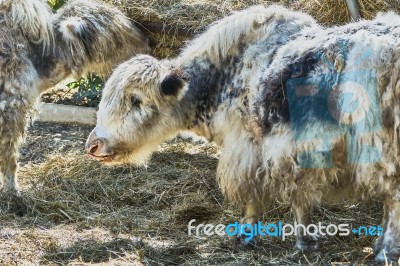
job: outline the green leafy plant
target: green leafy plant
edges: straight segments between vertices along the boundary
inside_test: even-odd
[[[72,94],[72,100],[75,104],[84,106],[95,107],[99,104],[101,97],[103,85],[103,80],[98,76],[92,73],[90,73],[86,78],[82,78],[77,81],[72,82],[66,85],[75,92]]]
[[[53,10],[54,11],[58,10],[61,7],[65,4],[66,0],[49,0],[47,1],[49,5]]]

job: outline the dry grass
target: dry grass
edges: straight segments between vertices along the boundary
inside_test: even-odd
[[[195,35],[202,32],[211,23],[231,13],[236,10],[239,10],[251,5],[259,4],[282,3],[287,1],[281,0],[270,1],[256,0],[246,0],[242,1],[234,0],[218,0],[214,1],[210,0],[145,0],[138,1],[123,0],[102,0],[117,6],[128,14],[128,16],[143,26],[143,31],[147,34],[151,41],[154,55],[160,58],[175,56],[186,41],[190,39]],[[157,25],[154,31],[153,23]]]
[[[311,15],[319,22],[324,25],[328,26],[344,24],[352,21],[348,12],[345,0],[298,0],[294,2],[293,7],[296,9],[303,10]],[[357,0],[360,11],[362,18],[367,19],[373,19],[378,12],[382,12],[390,10],[394,10],[400,13],[400,3],[396,0]]]
[[[215,180],[215,171],[219,150],[213,145],[177,139],[162,145],[149,164],[147,169],[127,166],[109,168],[86,159],[82,152],[82,146],[91,128],[38,123],[31,129],[27,143],[22,151],[22,163],[19,173],[24,192],[22,201],[8,199],[3,195],[0,204],[0,265],[28,264],[61,265],[88,265],[98,264],[131,265],[263,265],[301,265],[305,264],[320,265],[369,265],[373,259],[371,249],[373,237],[325,237],[321,239],[321,250],[313,255],[306,256],[293,250],[295,238],[284,241],[273,237],[263,238],[260,247],[250,249],[241,247],[236,238],[226,237],[195,238],[187,235],[187,223],[192,219],[213,224],[239,221],[240,211],[232,205],[224,201]],[[373,225],[378,223],[382,214],[381,205],[375,202],[365,202],[358,205],[325,206],[317,209],[313,218],[315,222],[330,223],[344,223]],[[268,209],[262,221],[275,222],[279,221],[294,222],[293,214],[289,207],[275,201]]]
[[[301,10],[310,14],[320,23],[327,26],[343,24],[349,22],[350,18],[346,7],[345,0],[274,0],[270,1],[264,0],[214,0],[143,0],[139,1],[125,0],[102,0],[117,6],[128,14],[128,16],[143,26],[142,29],[150,39],[154,55],[159,58],[170,57],[177,55],[184,42],[190,39],[195,35],[200,33],[211,23],[237,10],[240,10],[249,6],[259,4],[269,5],[275,3],[281,4],[296,10]],[[396,10],[400,13],[400,4],[398,0],[358,0],[358,4],[363,18],[370,19],[374,17],[378,11]]]

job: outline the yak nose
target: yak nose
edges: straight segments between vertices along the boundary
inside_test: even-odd
[[[101,150],[102,145],[105,144],[101,140],[97,138],[96,134],[93,131],[89,136],[89,137],[86,143],[86,152],[89,154],[95,155],[96,153],[96,151]]]
[[[91,154],[95,154],[101,144],[102,143],[98,140],[95,141],[89,145],[89,147],[87,149],[87,153]]]

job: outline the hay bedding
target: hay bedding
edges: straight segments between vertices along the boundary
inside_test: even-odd
[[[200,33],[211,23],[235,11],[252,5],[261,4],[269,5],[278,3],[296,10],[300,10],[309,13],[321,24],[328,26],[343,24],[350,22],[350,16],[347,9],[345,0],[240,0],[141,0],[137,1],[131,0],[102,0],[118,7],[139,24],[143,31],[150,39],[154,55],[159,58],[170,57],[177,55],[182,46],[195,35]],[[400,0],[357,0],[361,15],[366,19],[372,19],[379,11],[395,10],[400,13]]]
[[[261,246],[253,249],[242,248],[235,238],[209,237],[196,238],[187,236],[187,223],[192,219],[213,224],[234,222],[239,219],[240,211],[224,201],[215,180],[215,171],[219,150],[214,145],[190,141],[179,138],[162,145],[150,162],[147,169],[127,166],[107,168],[85,158],[82,148],[91,127],[42,123],[38,122],[30,128],[27,141],[23,148],[19,176],[23,191],[22,201],[6,199],[4,195],[0,202],[0,265],[30,264],[59,265],[107,264],[122,265],[176,265],[180,264],[197,265],[301,265],[305,264],[324,265],[338,263],[355,263],[369,265],[373,259],[371,247],[373,238],[367,237],[328,237],[322,238],[320,251],[310,256],[299,254],[293,248],[295,241],[293,237],[284,242],[275,238],[263,238]],[[321,207],[316,210],[313,220],[328,223],[378,224],[381,213],[381,204],[373,202],[368,204]],[[271,206],[262,220],[273,222],[282,221],[291,222],[295,219],[289,207],[276,202]]]

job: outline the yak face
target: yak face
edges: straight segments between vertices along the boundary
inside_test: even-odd
[[[133,23],[121,12],[117,9],[108,5],[92,0],[71,0],[53,16],[53,22],[56,32],[58,52],[63,61],[67,61],[74,73],[79,76],[89,71],[107,76],[113,66],[128,59],[138,53],[146,53],[150,51],[147,39]]]
[[[176,135],[183,126],[183,115],[179,107],[179,103],[183,96],[184,89],[187,85],[187,78],[175,71],[169,71],[162,63],[147,55],[139,55],[119,66],[111,76],[105,86],[97,115],[97,124],[87,140],[86,149],[89,156],[105,163],[128,163],[143,164],[161,142]]]

